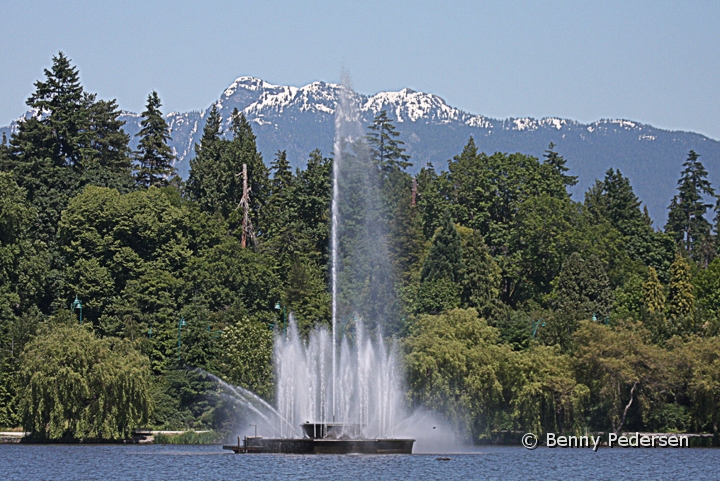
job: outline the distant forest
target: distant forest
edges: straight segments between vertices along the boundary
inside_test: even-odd
[[[274,402],[273,339],[284,327],[283,312],[292,312],[302,335],[330,322],[329,250],[332,159],[318,150],[308,153],[307,167],[293,171],[282,150],[268,162],[258,152],[252,128],[241,112],[233,112],[230,135],[223,135],[220,114],[212,108],[186,182],[176,175],[160,98],[154,91],[148,97],[136,152],[131,150],[115,100],[101,100],[81,87],[77,68],[60,52],[26,103],[34,111],[0,147],[0,426],[28,430],[37,439],[126,439],[138,426],[165,429],[213,429],[220,436],[232,432],[233,414],[201,369]],[[480,153],[471,137],[442,173],[429,164],[414,177],[405,171],[412,163],[391,120],[381,111],[359,141],[371,156],[392,262],[393,299],[375,312],[377,324],[370,327],[395,342],[403,358],[409,406],[436,410],[476,442],[493,442],[509,432],[651,431],[712,433],[714,445],[720,444],[720,267],[717,200],[699,153],[690,151],[678,177],[676,196],[668,200],[668,223],[657,231],[625,175],[612,168],[586,192],[582,202],[572,200],[567,190],[577,182],[551,143],[542,159],[515,153]],[[361,208],[344,212],[347,223],[363,215]],[[249,198],[243,199],[243,164],[247,169]],[[372,271],[354,280],[359,286],[371,282]]]

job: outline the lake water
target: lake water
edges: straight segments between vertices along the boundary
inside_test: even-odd
[[[265,480],[286,479],[309,480],[463,480],[474,479],[503,480],[590,479],[594,480],[645,479],[720,480],[720,450],[709,448],[662,449],[640,449],[602,448],[596,453],[589,449],[557,449],[539,448],[533,452],[521,447],[479,447],[462,454],[422,455],[287,455],[236,455],[217,446],[147,445],[0,445],[0,480],[46,480],[50,481],[79,480]],[[437,456],[450,457],[449,461],[437,460]]]

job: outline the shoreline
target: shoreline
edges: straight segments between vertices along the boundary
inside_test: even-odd
[[[33,439],[30,432],[16,431],[0,431],[0,444],[64,444],[68,445],[81,444],[178,444],[186,444],[184,443],[155,443],[155,437],[158,435],[169,437],[188,435],[195,436],[213,432],[209,430],[190,431],[168,430],[138,430],[133,432],[132,438],[118,440],[108,439],[56,439],[52,440],[46,439]],[[200,443],[203,444],[213,444],[222,445],[222,442],[214,443]],[[186,443],[189,444],[201,444],[199,443]]]

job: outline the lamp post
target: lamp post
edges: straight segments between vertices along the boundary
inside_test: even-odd
[[[278,300],[275,305],[275,309],[280,310],[282,311],[283,327],[283,331],[286,338],[287,340],[286,320],[286,311],[285,306],[281,306],[281,304]]]
[[[181,337],[181,333],[182,327],[186,325],[186,320],[185,322],[184,317],[181,317],[178,324],[178,360],[180,360],[181,356],[181,344],[182,346]]]
[[[539,320],[533,320],[532,323],[532,338],[535,339],[538,331],[539,327],[543,327],[547,324],[541,319],[537,319]]]
[[[213,330],[211,325],[208,325],[207,328],[208,335],[212,338],[218,338],[222,335],[223,329]]]
[[[72,302],[71,307],[71,311],[74,311],[75,309],[79,309],[79,321],[81,325],[82,323],[82,309],[83,307],[81,302],[78,298],[77,293],[74,301]]]

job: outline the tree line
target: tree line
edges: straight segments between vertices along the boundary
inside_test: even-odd
[[[40,438],[126,438],[134,427],[231,429],[233,412],[200,368],[273,401],[272,339],[283,326],[282,311],[292,312],[302,333],[330,322],[329,251],[332,158],[313,150],[304,168],[293,169],[282,150],[269,163],[259,154],[250,122],[235,109],[225,132],[218,109],[211,108],[186,181],[175,175],[169,134],[157,92],[149,94],[136,152],[131,150],[115,101],[104,101],[83,90],[76,67],[60,52],[27,102],[33,113],[0,149],[0,426],[22,426]],[[373,250],[360,249],[370,213],[359,203],[348,203],[341,215],[350,228],[342,232],[344,278],[352,288],[341,294],[346,305],[383,324],[370,326],[403,347],[410,403],[439,410],[478,441],[512,430],[567,431],[626,429],[713,433],[717,443],[720,400],[720,269],[716,197],[697,153],[689,152],[663,229],[656,229],[625,175],[612,168],[587,191],[582,201],[573,200],[567,190],[578,182],[551,143],[542,159],[520,154],[479,152],[472,138],[444,171],[426,164],[415,177],[406,171],[413,165],[390,118],[383,110],[368,127],[366,137],[347,147],[348,159],[368,159],[378,220],[384,234],[376,240],[393,261],[384,267]],[[242,169],[247,167],[253,239],[243,249]],[[389,294],[367,288],[379,280],[392,287]]]

